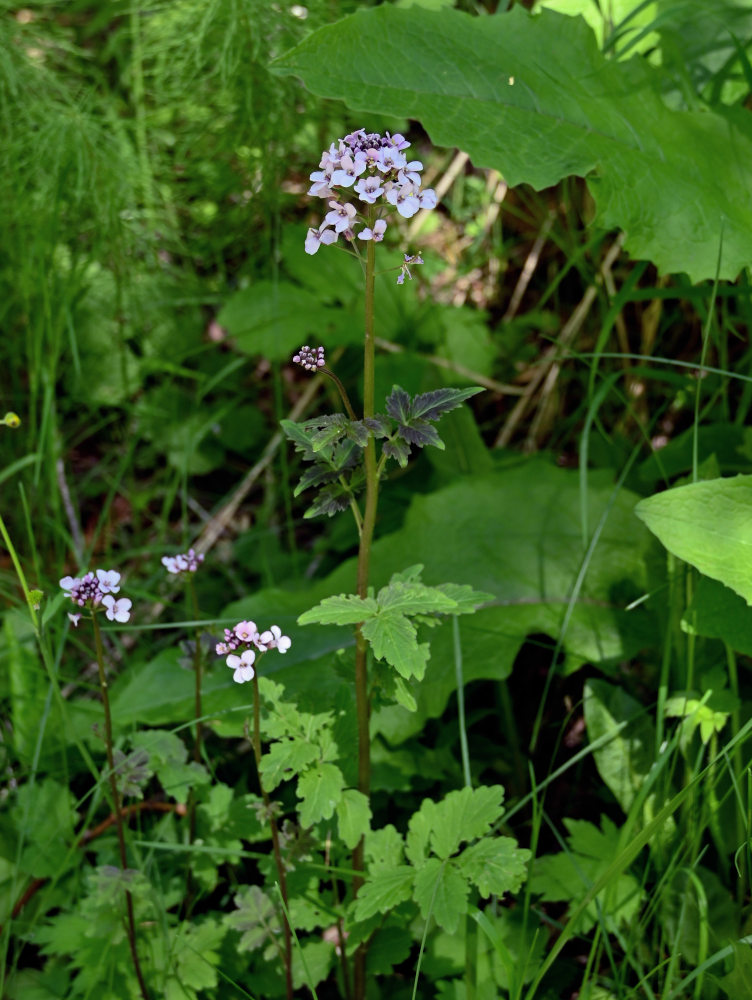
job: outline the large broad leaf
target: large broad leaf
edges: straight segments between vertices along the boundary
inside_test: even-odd
[[[752,476],[738,476],[688,484],[645,499],[636,506],[635,512],[671,553],[694,566],[704,574],[726,585],[752,605]]]
[[[672,110],[659,97],[662,77],[638,58],[622,62],[607,59],[599,52],[594,34],[581,18],[570,18],[545,9],[532,17],[519,5],[500,17],[474,17],[455,10],[432,11],[384,5],[358,13],[317,31],[274,64],[279,72],[297,74],[311,91],[323,97],[338,98],[359,111],[418,119],[437,145],[463,147],[477,166],[498,169],[510,184],[528,183],[540,189],[571,175],[586,176],[597,204],[596,225],[624,230],[628,252],[653,261],[663,271],[686,271],[694,281],[715,276],[720,240],[724,240],[720,277],[733,279],[752,259],[752,129],[748,115]],[[697,151],[688,167],[688,150]]]

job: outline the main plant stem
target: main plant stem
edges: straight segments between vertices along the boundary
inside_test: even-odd
[[[289,914],[289,903],[285,869],[281,853],[278,829],[271,802],[263,784],[261,772],[260,701],[257,675],[254,671],[253,682],[254,700],[253,747],[257,770],[259,786],[271,829],[274,859],[278,874],[280,892],[284,906],[284,911],[281,918],[284,938],[284,955],[286,994],[287,1000],[293,1000],[292,961],[292,939],[287,914]]]
[[[113,750],[112,725],[107,682],[104,664],[104,652],[100,630],[95,611],[92,616],[97,661],[105,722],[105,739],[109,778],[118,838],[120,861],[124,874],[127,868],[127,861],[123,818],[116,777]],[[143,1000],[150,1000],[141,969],[136,944],[135,918],[132,897],[130,891],[126,889],[127,934],[135,972]]]
[[[355,688],[358,731],[358,787],[360,792],[368,797],[370,793],[370,709],[368,688],[367,643],[358,625],[356,632]],[[371,549],[375,525],[378,501],[378,475],[374,437],[369,436],[364,453],[366,485],[365,507],[360,538],[357,573],[357,593],[362,599],[367,596]],[[375,373],[374,296],[375,288],[375,244],[371,239],[367,244],[365,284],[365,324],[363,402],[363,419],[374,417]],[[354,966],[354,1000],[363,1000],[365,993],[365,945],[361,944],[356,951]],[[353,867],[357,874],[353,880],[353,891],[355,895],[363,883],[364,859],[364,842],[362,838],[353,852]],[[368,217],[368,225],[372,230],[375,220],[375,211],[371,206]]]

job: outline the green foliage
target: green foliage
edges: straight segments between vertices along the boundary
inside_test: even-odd
[[[733,274],[750,259],[749,174],[752,11],[747,0],[496,3],[308,1],[304,7],[243,0],[191,0],[155,7],[54,1],[25,8],[5,5],[0,23],[0,367],[5,427],[0,419],[0,590],[5,603],[0,631],[0,994],[14,1000],[84,996],[139,997],[127,911],[133,903],[136,948],[151,997],[285,996],[283,880],[293,932],[292,991],[353,998],[353,969],[364,952],[368,996],[604,1000],[737,1000],[748,991],[750,676],[752,621],[744,555],[750,495],[748,280],[693,287],[685,276],[656,278],[649,261],[701,278]],[[359,126],[406,135],[441,198],[437,212],[392,220],[375,257],[375,416],[357,420],[325,376],[313,380],[286,362],[299,343],[321,343],[356,412],[364,399],[362,273],[351,253],[303,250],[304,231],[316,215],[305,193],[323,147]],[[114,775],[90,622],[70,625],[57,580],[95,566],[118,568],[134,610],[126,627],[100,619],[111,713]],[[293,641],[289,653],[256,656],[256,686],[238,684],[214,647],[238,619],[278,625]],[[373,440],[380,483],[367,586],[354,593],[363,526],[364,450]],[[159,557],[198,542],[207,559],[191,581],[166,575]],[[394,281],[404,249],[426,258],[403,287]],[[111,776],[122,800],[123,861],[113,809]],[[370,778],[357,766],[362,734],[370,737]],[[285,429],[297,452],[291,463],[275,432],[280,416]],[[632,263],[602,227],[621,226]],[[361,843],[366,879],[356,893]]]
[[[439,615],[456,615],[474,612],[481,603],[490,599],[492,595],[473,591],[470,587],[450,584],[437,587],[426,586],[419,580],[424,566],[417,565],[394,575],[387,586],[380,589],[376,597],[360,598],[355,595],[341,595],[324,599],[319,605],[298,617],[298,624],[331,624],[338,625],[359,624],[363,636],[369,643],[376,659],[389,665],[406,681],[423,679],[430,652],[428,644],[418,642],[417,624],[434,625]],[[399,703],[412,712],[418,706],[408,688],[397,680],[391,683],[387,681],[387,688]]]
[[[648,498],[640,502],[635,512],[673,554],[694,566],[706,575],[723,583],[752,604],[752,573],[749,569],[746,550],[752,543],[752,533],[748,512],[752,497],[752,476],[738,476],[731,478],[691,483]]]
[[[680,112],[667,107],[660,96],[666,77],[641,61],[607,61],[585,22],[543,9],[532,16],[518,4],[502,16],[474,18],[460,11],[408,9],[382,5],[321,29],[273,64],[277,72],[298,75],[315,95],[345,100],[352,108],[362,108],[367,93],[369,110],[418,119],[437,145],[465,149],[475,163],[498,170],[511,185],[526,183],[543,189],[572,174],[587,177],[597,205],[596,225],[624,230],[629,253],[654,261],[662,271],[686,271],[693,281],[714,277],[722,245],[721,277],[733,279],[752,260],[751,222],[737,206],[747,204],[752,133],[745,116],[725,107]],[[390,63],[369,58],[369,47],[376,36],[391,54]],[[706,151],[690,177],[683,168],[688,148]],[[402,67],[396,77],[389,66]]]
[[[491,836],[489,830],[502,814],[503,788],[496,786],[451,792],[438,803],[425,798],[419,811],[411,817],[404,850],[410,865],[399,863],[403,852],[402,840],[392,826],[366,836],[366,852],[370,860],[368,879],[358,895],[354,911],[357,921],[365,921],[377,913],[385,913],[397,904],[412,898],[424,919],[433,918],[439,926],[450,933],[454,933],[467,909],[472,885],[484,896],[516,892],[526,877],[530,852],[519,848],[513,838]],[[474,842],[458,854],[461,843]]]
[[[530,881],[531,890],[546,900],[567,901],[571,907],[579,902],[601,874],[607,870],[620,846],[619,830],[605,815],[601,820],[601,829],[588,822],[565,819],[564,824],[569,832],[566,849],[557,854],[542,856],[536,859]],[[578,933],[585,933],[597,922],[601,922],[608,932],[612,932],[620,925],[628,924],[639,913],[642,892],[639,880],[629,873],[623,873],[609,883],[608,887],[600,892],[581,915],[577,927]]]

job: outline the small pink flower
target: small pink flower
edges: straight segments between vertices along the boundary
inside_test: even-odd
[[[243,621],[234,626],[233,630],[236,636],[242,641],[250,643],[254,642],[258,637],[258,630],[256,624],[251,621]]]
[[[264,631],[258,638],[257,646],[261,649],[266,650],[275,648],[281,653],[286,653],[291,646],[291,641],[289,637],[282,635],[281,630],[278,626],[272,625],[270,630]]]

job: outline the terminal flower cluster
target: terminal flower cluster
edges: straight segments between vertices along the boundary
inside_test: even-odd
[[[192,572],[196,572],[199,566],[204,559],[204,553],[196,553],[192,547],[186,554],[179,554],[174,557],[165,556],[160,560],[170,574],[178,574]]]
[[[326,200],[330,210],[318,228],[309,228],[305,243],[306,253],[315,254],[321,245],[334,243],[341,234],[349,241],[355,239],[355,226],[363,226],[357,234],[359,240],[379,242],[383,239],[388,224],[381,216],[390,206],[405,218],[410,218],[422,208],[433,209],[437,202],[436,192],[431,189],[421,190],[422,162],[415,160],[409,161],[404,152],[411,144],[400,134],[383,136],[360,129],[333,143],[322,155],[318,170],[309,175],[312,185],[308,193]],[[345,198],[351,192],[363,206],[379,204],[379,215],[371,227],[356,206]]]
[[[325,350],[323,346],[316,348],[312,348],[304,344],[292,358],[293,362],[301,366],[308,371],[314,371],[325,365]]]
[[[124,623],[130,619],[131,600],[124,598],[117,599],[111,596],[120,592],[120,574],[113,570],[98,569],[94,572],[88,572],[80,578],[67,576],[59,581],[61,587],[78,607],[94,610],[101,605],[106,609],[106,615],[109,620]],[[82,616],[80,613],[68,614],[75,627]]]
[[[254,667],[257,652],[262,653],[275,649],[284,655],[291,647],[291,639],[283,634],[277,624],[260,633],[255,623],[251,621],[244,621],[237,624],[231,629],[224,629],[224,641],[216,644],[216,653],[220,656],[226,656],[226,663],[234,672],[233,678],[235,682],[242,683],[252,680],[255,674]]]

